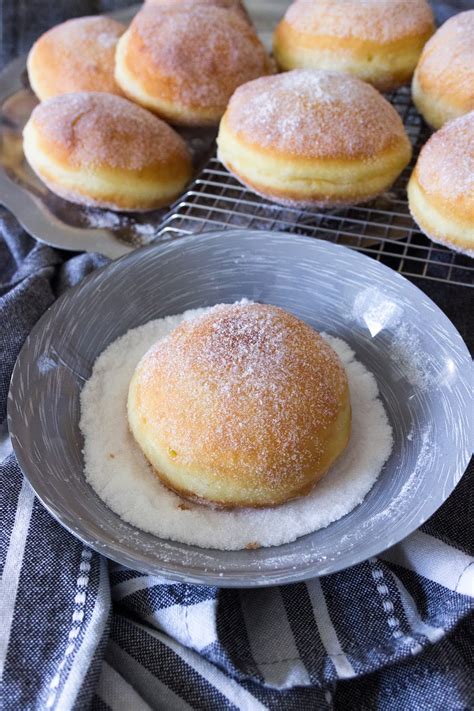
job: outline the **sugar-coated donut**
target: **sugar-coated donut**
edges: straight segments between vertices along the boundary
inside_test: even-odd
[[[422,231],[433,240],[474,257],[474,111],[447,123],[428,140],[421,152],[408,185],[409,206],[412,216]]]
[[[412,92],[414,103],[427,122],[434,128],[438,129],[447,121],[474,110],[474,9],[455,15],[445,22],[425,46],[413,77]]]
[[[117,42],[125,30],[125,26],[109,17],[99,16],[72,19],[54,27],[41,36],[35,43],[29,53],[27,63],[28,75],[31,87],[41,101],[60,94],[82,91],[96,91],[122,94],[114,78],[115,53]]]
[[[350,75],[322,70],[295,70],[282,74],[258,79],[239,88],[235,93],[221,122],[218,139],[219,157],[226,167],[243,183],[262,196],[284,205],[311,206],[335,206],[367,201],[387,189],[410,161],[411,145],[396,110],[370,85]]]
[[[390,91],[410,81],[423,47],[435,29],[433,15],[427,0],[297,0],[289,8],[284,18],[278,25],[274,35],[274,54],[280,67],[285,70],[297,68],[320,68],[350,73],[370,83],[382,91]]]
[[[242,0],[145,0],[145,4],[150,5],[161,6],[165,5],[170,6],[179,6],[183,7],[185,5],[210,5],[232,10],[237,12],[249,22],[249,17]]]
[[[71,202],[117,210],[143,211],[169,204],[179,194],[191,176],[191,160],[186,144],[174,130],[151,113],[121,97],[106,93],[80,92],[57,96],[42,103],[35,108],[24,130],[24,151],[29,164],[46,185],[55,193]]]
[[[218,123],[234,90],[244,82],[272,71],[272,63],[252,26],[236,12],[211,5],[180,5],[160,7],[146,6],[137,14],[130,27],[118,43],[116,58],[116,79],[126,96],[175,124],[188,125],[212,125]]]
[[[188,498],[225,507],[252,507],[273,506],[308,493],[346,447],[350,436],[351,418],[350,398],[346,373],[335,352],[313,329],[294,316],[277,307],[244,303],[216,307],[205,315],[182,323],[166,338],[151,348],[138,365],[131,381],[128,399],[128,419],[133,436],[161,480],[170,488]]]

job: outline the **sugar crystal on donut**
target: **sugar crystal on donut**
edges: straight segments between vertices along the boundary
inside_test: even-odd
[[[252,507],[273,506],[308,493],[345,448],[349,438],[351,415],[347,378],[343,367],[333,350],[312,328],[292,315],[276,307],[257,304],[218,306],[202,317],[183,324],[149,351],[138,365],[130,385],[128,403],[129,424],[135,439],[163,483],[184,496],[201,502],[224,507]]]

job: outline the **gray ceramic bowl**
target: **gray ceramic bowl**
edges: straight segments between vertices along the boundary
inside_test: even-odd
[[[423,523],[447,498],[464,472],[472,446],[469,417],[472,410],[469,377],[471,362],[466,346],[450,321],[424,294],[398,274],[356,251],[310,238],[266,232],[229,231],[196,236],[137,251],[96,272],[66,294],[43,316],[26,342],[14,370],[9,397],[9,427],[19,464],[45,506],[67,529],[101,553],[128,566],[178,580],[227,586],[249,586],[285,583],[334,572],[373,556],[401,540]],[[244,297],[285,307],[315,327],[345,339],[375,375],[394,430],[394,450],[375,485],[359,508],[327,527],[282,547],[236,552],[206,550],[158,539],[124,522],[101,501],[84,479],[79,422],[79,394],[96,358],[108,344],[129,329],[156,318],[222,302],[234,302]]]

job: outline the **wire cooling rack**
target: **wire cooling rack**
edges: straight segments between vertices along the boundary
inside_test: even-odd
[[[170,238],[217,229],[230,228],[283,230],[291,233],[311,236],[346,245],[367,254],[408,277],[416,277],[463,286],[474,286],[474,262],[470,258],[431,242],[418,230],[409,213],[406,192],[407,182],[419,152],[431,133],[411,102],[409,88],[404,88],[388,96],[400,114],[414,147],[414,159],[389,192],[367,204],[334,210],[307,210],[277,206],[256,195],[235,180],[214,156],[188,190],[176,204],[160,228],[158,239]]]

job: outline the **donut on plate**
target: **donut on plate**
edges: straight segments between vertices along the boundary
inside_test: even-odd
[[[134,438],[163,483],[181,495],[200,502],[223,507],[253,507],[274,506],[308,493],[346,447],[350,436],[351,420],[350,397],[346,373],[336,353],[311,327],[280,308],[258,304],[235,304],[216,307],[203,316],[182,323],[167,337],[152,347],[139,363],[131,380],[128,398],[128,420]]]

